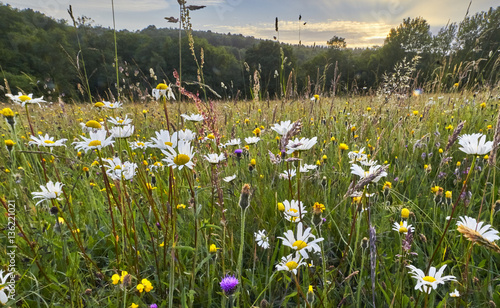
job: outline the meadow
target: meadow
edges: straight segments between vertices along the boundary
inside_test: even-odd
[[[37,102],[36,96],[12,96],[12,101],[1,105],[4,120],[0,127],[3,140],[0,179],[2,195],[2,274],[10,272],[8,252],[15,250],[14,269],[10,277],[2,275],[1,301],[7,306],[30,307],[445,307],[495,307],[500,304],[500,250],[497,244],[500,206],[497,149],[499,134],[499,90],[474,92],[456,89],[446,94],[422,94],[418,92],[405,98],[382,98],[377,95],[303,98],[297,99],[205,102],[185,90],[183,102],[167,98],[170,87],[159,84],[158,99],[142,103],[99,102],[91,105]]]

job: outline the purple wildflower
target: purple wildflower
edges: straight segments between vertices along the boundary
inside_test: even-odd
[[[243,149],[237,149],[233,152],[238,156],[236,157],[240,158],[243,151],[241,150]]]
[[[158,308],[157,304],[152,304],[148,307],[151,308]]]
[[[233,293],[239,283],[238,279],[234,276],[226,275],[227,276],[223,278],[220,283],[221,288],[224,292],[225,294],[229,295]]]

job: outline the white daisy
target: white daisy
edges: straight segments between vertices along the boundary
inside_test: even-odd
[[[475,218],[470,217],[466,216],[460,216],[457,224],[458,228],[465,227],[477,233],[482,237],[486,239],[491,242],[495,241],[500,239],[499,232],[491,227],[491,225],[481,222],[477,222]]]
[[[311,149],[317,142],[317,137],[314,137],[310,139],[308,138],[303,138],[299,139],[297,138],[294,140],[289,142],[286,147],[288,149],[287,154],[291,154],[296,151],[303,151]]]
[[[122,180],[120,179],[128,180],[132,179],[136,175],[137,164],[129,162],[128,161],[123,163],[121,162],[120,158],[116,157],[112,159],[105,159],[103,160],[109,164],[105,166],[107,175],[114,180]]]
[[[279,135],[284,136],[290,131],[293,126],[293,123],[289,120],[287,121],[281,121],[280,124],[277,124],[277,123],[272,126],[271,129],[278,133]]]
[[[366,161],[368,160],[367,154],[364,153],[365,148],[364,147],[357,151],[352,151],[348,153],[348,157],[350,160],[351,161],[348,163],[354,164],[352,163]]]
[[[0,270],[0,301],[3,305],[4,304],[9,300],[9,296],[6,294],[6,290],[9,295],[10,295],[12,286],[14,285],[8,283],[9,276],[13,275],[13,272],[7,272],[5,276],[3,275],[4,271]]]
[[[130,143],[130,146],[132,150],[141,149],[146,149],[148,147],[147,144],[139,141],[135,141]]]
[[[38,138],[34,136],[30,136],[31,141],[29,141],[29,145],[36,145],[39,147],[51,147],[49,148],[60,146],[67,146],[63,143],[68,140],[66,139],[54,140],[54,137],[49,137],[49,135],[45,133],[45,136],[39,136]]]
[[[370,167],[368,171],[366,171],[361,167],[355,164],[354,163],[351,167],[351,173],[360,176],[360,180],[361,179],[365,178],[378,171],[378,169],[382,167],[381,165],[371,166]],[[383,177],[387,176],[387,172],[383,171],[385,172],[380,173],[380,175],[373,179],[372,182],[377,182]]]
[[[300,172],[302,173],[306,173],[310,171],[311,170],[315,170],[317,167],[317,165],[311,165],[305,164],[300,166]]]
[[[148,147],[162,149],[160,150],[165,150],[170,147],[174,148],[177,147],[177,134],[176,132],[171,135],[169,131],[165,130],[160,130],[159,132],[155,132],[156,136],[151,138],[151,142],[148,142],[147,145]]]
[[[105,130],[104,125],[103,127],[104,122],[99,122],[92,120],[86,123],[80,122],[82,123],[79,123],[82,129],[82,132],[86,133],[89,132],[96,132],[100,130]]]
[[[204,120],[204,117],[200,114],[193,114],[189,115],[185,114],[181,114],[181,118],[182,116],[186,121],[199,122]]]
[[[194,156],[193,149],[190,143],[182,140],[178,142],[177,151],[173,147],[168,147],[168,151],[162,150],[162,151],[167,157],[162,160],[168,162],[168,166],[172,166],[181,170],[184,166],[192,170],[194,166],[192,159]]]
[[[436,273],[436,267],[431,267],[428,275],[425,275],[423,271],[419,269],[412,265],[406,266],[409,268],[413,278],[417,279],[417,283],[414,290],[419,290],[425,292],[429,294],[433,290],[431,289],[436,289],[439,284],[443,284],[447,281],[456,281],[455,276],[450,275],[448,276],[442,276],[443,273],[447,265],[443,265]]]
[[[251,144],[255,144],[262,139],[259,137],[247,137],[244,139],[246,143],[250,145]]]
[[[231,146],[239,146],[241,142],[241,139],[239,138],[235,138],[237,139],[232,139],[225,143],[224,147]]]
[[[23,108],[27,103],[32,104],[37,104],[40,106],[39,102],[45,102],[47,101],[43,100],[43,96],[39,98],[32,98],[33,94],[25,95],[18,91],[18,95],[6,94],[4,95],[8,97],[17,104],[21,104]]]
[[[259,230],[259,231],[254,233],[255,240],[259,246],[265,249],[267,249],[270,247],[269,240],[268,236],[266,234],[266,230]]]
[[[296,200],[290,200],[292,201],[284,200],[282,203],[284,207],[284,213],[285,219],[286,219],[291,222],[296,222],[294,223],[300,222],[302,217],[308,211],[304,209],[303,203]]]
[[[188,129],[183,129],[185,130],[180,130],[176,132],[177,134],[177,139],[179,140],[183,140],[189,142],[195,139],[196,137],[196,133]]]
[[[119,126],[124,126],[132,123],[132,119],[129,119],[127,115],[126,115],[124,119],[123,119],[119,117],[113,118],[115,117],[110,117],[108,121],[113,124]]]
[[[163,96],[167,98],[168,100],[172,99],[174,100],[176,99],[174,93],[173,95],[172,87],[165,84],[159,84],[156,88],[152,90],[152,96],[157,100],[158,100]]]
[[[453,291],[455,292],[449,293],[450,297],[452,297],[456,298],[460,297],[460,294],[458,290],[456,289]]]
[[[161,168],[162,170],[164,169],[164,165],[159,161],[158,161],[153,164],[149,166],[150,170],[152,171],[156,171]]]
[[[62,193],[62,188],[63,184],[59,182],[54,183],[50,181],[45,185],[47,186],[39,185],[42,190],[41,192],[32,192],[33,198],[33,199],[37,199],[40,198],[41,200],[35,204],[37,205],[42,202],[46,200],[50,200],[55,199],[59,200],[58,198],[63,192]]]
[[[79,150],[82,149],[86,151],[95,149],[100,150],[105,147],[114,143],[113,138],[112,136],[106,138],[106,131],[104,130],[100,130],[96,132],[90,132],[90,138],[87,138],[82,136],[83,141],[77,142],[73,142],[73,144],[76,144],[75,149]]]
[[[204,156],[204,157],[209,163],[213,164],[217,164],[225,160],[225,156],[224,153],[216,154],[217,153],[212,153]]]
[[[489,153],[493,147],[493,142],[491,141],[485,142],[486,136],[477,132],[476,134],[466,134],[459,136],[458,143],[463,147],[459,148],[459,149],[467,154],[482,155]]]
[[[235,180],[237,176],[235,175],[231,175],[233,176],[228,176],[223,178],[224,181],[228,183],[234,180],[234,178]]]
[[[121,108],[123,104],[119,102],[114,102],[112,103],[108,101],[103,101],[104,106],[103,106],[104,108],[113,109]]]
[[[135,128],[134,126],[129,124],[130,125],[120,126],[116,126],[110,129],[110,131],[111,135],[115,138],[126,138],[130,137],[133,133]]]
[[[281,261],[276,266],[276,270],[279,271],[286,271],[294,273],[292,274],[297,274],[297,270],[300,266],[304,266],[307,264],[302,260],[301,255],[297,254],[295,256],[291,254],[285,257],[282,257]]]
[[[323,238],[316,238],[311,232],[311,228],[307,228],[304,232],[302,222],[299,222],[297,226],[297,237],[295,237],[294,233],[291,229],[284,233],[285,238],[281,237],[277,237],[283,240],[283,245],[287,246],[297,251],[296,255],[300,254],[303,258],[308,259],[309,257],[308,252],[313,253],[319,253],[321,249],[317,243],[323,241]]]
[[[407,234],[408,232],[409,231],[414,232],[414,227],[412,227],[412,224],[408,225],[407,221],[406,220],[404,221],[399,222],[401,223],[394,222],[392,230],[396,231],[400,233]]]

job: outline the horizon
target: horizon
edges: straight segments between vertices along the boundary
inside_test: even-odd
[[[390,30],[400,25],[404,18],[421,16],[429,23],[432,33],[436,34],[445,24],[461,21],[466,15],[470,16],[495,6],[493,0],[471,1],[463,1],[458,5],[450,0],[437,3],[428,0],[415,3],[410,1],[386,0],[377,1],[371,0],[362,0],[356,3],[335,3],[325,0],[320,0],[305,4],[300,1],[292,1],[278,0],[271,3],[258,0],[248,3],[241,0],[200,0],[196,1],[187,1],[187,5],[207,5],[203,10],[189,12],[194,31],[210,31],[216,33],[248,36],[264,40],[272,40],[277,34],[275,30],[275,17],[279,18],[279,42],[295,45],[301,44],[307,46],[326,46],[326,42],[334,36],[344,37],[348,48],[369,48],[382,45]],[[125,0],[120,3],[115,2],[116,30],[140,31],[152,25],[158,28],[178,28],[178,24],[168,23],[163,17],[178,17],[179,7],[176,0],[144,0],[139,3],[132,0]],[[94,0],[74,3],[70,0],[55,0],[51,2],[34,4],[27,0],[2,2],[18,9],[32,9],[58,20],[69,20],[67,9],[71,4],[75,17],[85,16],[94,21],[91,25],[113,28],[111,3]],[[256,8],[259,3],[266,3],[270,9]],[[331,11],[337,12],[336,19],[327,13]],[[279,5],[287,2],[286,6]]]

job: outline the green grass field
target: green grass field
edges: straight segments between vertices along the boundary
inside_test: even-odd
[[[478,227],[457,229],[458,218],[465,215],[499,230],[500,176],[497,157],[488,164],[490,152],[478,155],[461,152],[458,137],[481,132],[489,142],[498,134],[499,92],[455,93],[448,94],[424,94],[401,100],[364,96],[276,101],[220,101],[212,103],[185,101],[127,103],[116,109],[88,105],[52,104],[0,105],[0,109],[11,108],[15,117],[3,110],[0,182],[2,203],[1,266],[6,274],[13,259],[15,284],[2,281],[1,297],[14,290],[5,305],[21,307],[156,307],[329,307],[493,307],[500,305],[500,252],[495,231],[485,234]],[[110,118],[128,116],[136,130],[127,138],[114,138],[111,145],[82,130],[81,124],[101,129],[107,138],[115,126]],[[188,129],[197,134],[192,141],[162,140],[155,144],[166,149],[146,147],[161,129],[173,132]],[[289,119],[292,132],[281,136],[271,127]],[[43,192],[49,181],[63,183],[62,189],[55,188],[34,199],[33,192]],[[31,135],[56,137],[51,141],[29,146]],[[203,114],[204,122],[185,121],[179,114]],[[203,156],[223,153],[225,160],[210,164]],[[427,270],[432,266],[439,269],[446,264],[442,277]],[[352,173],[353,164],[366,171],[360,176]],[[311,237],[301,237],[296,232],[310,228]],[[383,166],[376,172],[358,162]],[[302,202],[302,208],[286,207],[293,200]],[[285,246],[286,232],[298,236]],[[245,142],[246,137],[261,137],[256,144]],[[261,229],[266,231],[259,243],[254,236]],[[222,145],[239,137],[240,145]],[[318,138],[314,143],[295,138]],[[74,146],[88,138],[79,151]],[[62,137],[64,146],[52,146]],[[228,280],[221,282],[228,274],[236,278]],[[279,176],[287,171],[295,177]],[[424,273],[418,280],[418,272],[411,265]],[[309,164],[307,173],[299,170]],[[459,297],[449,295],[458,289]],[[223,179],[235,175],[230,183]]]

